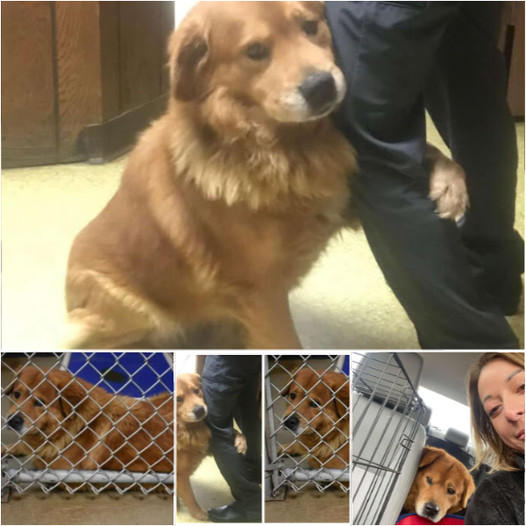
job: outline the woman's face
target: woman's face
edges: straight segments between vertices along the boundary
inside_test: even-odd
[[[524,452],[524,372],[523,368],[504,359],[497,358],[482,368],[478,383],[478,392],[481,403],[495,430],[505,444],[516,451]]]

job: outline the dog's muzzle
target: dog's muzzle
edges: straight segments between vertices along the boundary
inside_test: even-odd
[[[299,87],[300,92],[304,98],[313,114],[321,114],[328,110],[331,106],[335,104],[337,97],[337,92],[335,80],[332,74],[328,72],[315,72],[308,76]]]
[[[433,520],[436,516],[439,513],[440,509],[438,505],[431,501],[425,503],[423,507],[423,511],[424,517],[429,518],[427,519]]]
[[[291,431],[296,432],[299,426],[299,418],[295,415],[290,415],[284,422],[284,426],[291,430]]]
[[[197,405],[199,406],[195,406],[192,410],[192,413],[196,421],[200,421],[201,420],[207,415],[207,411],[205,407],[202,405]]]
[[[21,431],[24,425],[24,421],[22,416],[18,413],[8,419],[7,423],[9,427],[10,427],[16,431],[19,432]]]

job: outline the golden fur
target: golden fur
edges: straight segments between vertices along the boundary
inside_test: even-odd
[[[204,420],[207,415],[207,409],[200,386],[200,375],[193,373],[178,374],[176,380],[177,405],[177,493],[193,517],[200,520],[207,520],[207,513],[197,504],[190,482],[190,477],[194,472],[208,453],[209,443],[211,436],[210,431]],[[195,412],[196,408],[202,408],[202,415],[196,417]]]
[[[233,323],[242,328],[244,346],[254,348],[300,348],[290,313],[287,294],[309,270],[336,231],[344,225],[349,199],[348,178],[356,169],[355,154],[345,138],[334,127],[328,115],[343,98],[345,87],[343,75],[334,62],[329,31],[321,2],[202,2],[193,8],[169,40],[171,96],[166,114],[151,125],[139,140],[128,161],[119,189],[101,213],[77,235],[70,253],[66,280],[67,330],[63,346],[81,348],[138,347],[172,347],[184,333],[204,324]],[[299,90],[312,70],[333,76],[336,95],[329,108],[316,114],[307,110]],[[436,178],[438,189],[435,193],[438,203],[453,185]],[[270,56],[254,60],[249,56],[267,48]]]
[[[447,513],[454,513],[466,508],[469,499],[475,490],[475,484],[467,468],[458,460],[442,449],[426,446],[423,451],[419,464],[418,470],[404,505],[404,511],[413,512],[434,522],[439,522]],[[425,507],[427,503],[436,507],[436,514],[427,513]]]
[[[38,468],[48,467],[52,469],[87,469],[127,470],[142,472],[150,469],[161,472],[171,472],[173,468],[173,396],[165,392],[145,400],[124,396],[113,396],[100,387],[96,387],[66,371],[55,369],[45,371],[33,366],[26,366],[18,373],[8,392],[13,403],[6,418],[19,417],[23,418],[23,427],[17,430],[23,434],[21,440],[6,451],[12,454],[36,455],[34,461]]]
[[[348,379],[344,374],[335,372],[316,372],[305,366],[296,373],[291,383],[281,395],[287,397],[288,406],[281,419],[285,422],[292,416],[298,418],[298,425],[292,431],[297,434],[296,440],[284,448],[284,452],[294,455],[305,455],[311,451],[307,458],[310,465],[315,468],[321,467],[342,469],[348,467],[350,454],[349,415],[349,384]],[[295,427],[284,423],[287,428]]]

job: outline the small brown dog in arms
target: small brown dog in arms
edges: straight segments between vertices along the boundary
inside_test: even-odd
[[[45,370],[29,365],[20,370],[7,392],[13,404],[7,415],[7,425],[21,435],[20,441],[6,449],[5,453],[15,455],[35,455],[33,461],[38,468],[95,470],[99,469],[143,472],[151,470],[168,473],[173,471],[173,394],[163,393],[144,400],[130,397],[110,394],[100,387],[96,387],[64,370],[55,369]]]
[[[319,372],[303,366],[295,375],[292,381],[281,394],[286,397],[289,404],[282,418],[285,427],[291,431],[296,437],[291,444],[283,448],[283,452],[293,455],[307,455],[308,464],[315,468],[325,467],[343,469],[349,466],[350,450],[349,419],[349,378],[340,372]]]
[[[289,308],[288,294],[308,272],[335,233],[348,223],[349,176],[357,170],[354,150],[332,124],[330,115],[343,99],[346,90],[343,74],[335,64],[322,2],[202,2],[193,8],[174,32],[169,42],[170,96],[168,111],[142,134],[128,161],[119,189],[101,213],[78,234],[70,252],[66,281],[67,328],[62,345],[69,348],[172,347],[186,334],[203,325],[229,323],[241,328],[241,348],[301,348]],[[441,216],[454,218],[462,214],[468,201],[463,173],[459,166],[433,150],[430,155],[430,193]]]
[[[418,470],[403,508],[407,512],[412,512],[435,523],[439,522],[446,514],[458,512],[466,507],[469,499],[475,490],[475,485],[472,477],[466,467],[457,459],[442,449],[426,446],[423,451],[419,464]]]

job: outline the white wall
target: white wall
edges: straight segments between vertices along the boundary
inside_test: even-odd
[[[180,22],[184,17],[188,11],[193,5],[198,2],[195,0],[177,0],[175,3],[175,22],[176,28]]]

